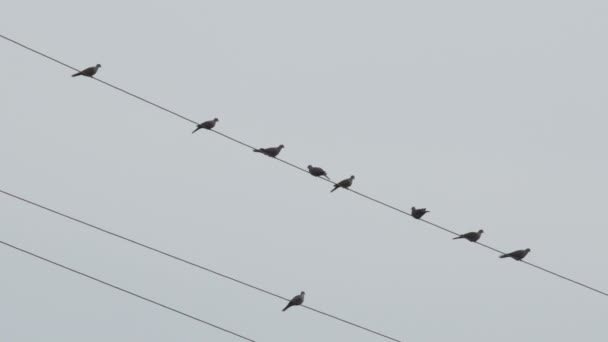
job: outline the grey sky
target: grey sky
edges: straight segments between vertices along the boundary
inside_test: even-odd
[[[281,156],[299,165],[321,165],[336,180],[356,175],[353,188],[405,209],[413,205],[430,208],[428,219],[461,232],[485,229],[482,241],[507,251],[530,247],[528,260],[604,290],[608,289],[605,204],[608,191],[606,148],[608,2],[602,1],[434,1],[430,2],[366,1],[216,1],[6,1],[0,14],[0,32],[80,68],[102,63],[99,77],[200,121],[219,117],[218,130],[260,147],[286,145]],[[306,291],[306,304],[407,341],[607,341],[608,299],[459,239],[341,190],[330,194],[331,186],[208,132],[190,133],[194,126],[86,78],[70,78],[71,71],[1,40],[0,93],[1,187],[109,229],[234,276],[287,297]],[[382,341],[377,337],[298,307],[281,313],[285,303],[98,233],[0,195],[2,239],[260,341]],[[234,337],[0,246],[3,274],[0,290],[2,336],[5,341],[236,341]]]

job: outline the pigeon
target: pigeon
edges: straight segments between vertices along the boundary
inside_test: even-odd
[[[329,180],[330,180],[326,173],[322,168],[318,167],[314,167],[310,165],[308,165],[308,169],[310,174],[316,177],[318,177],[323,176]]]
[[[464,238],[472,242],[475,242],[479,240],[481,236],[484,231],[482,230],[477,231],[479,232],[472,232],[466,233],[452,239],[459,239]]]
[[[72,77],[80,76],[81,75],[91,77],[96,74],[98,70],[101,66],[100,64],[95,65],[97,66],[87,68],[72,75]]]
[[[431,211],[427,211],[426,208],[421,208],[417,209],[414,207],[412,207],[411,210],[411,214],[414,218],[419,219],[425,214],[429,212]]]
[[[216,123],[219,121],[216,117],[212,120],[206,121],[202,123],[197,125],[197,128],[191,133],[194,133],[200,129],[203,128],[209,130],[210,130],[215,127]]]
[[[304,301],[305,293],[306,292],[302,291],[301,294],[296,296],[291,299],[287,305],[282,311],[286,311],[289,307],[293,306],[297,306],[301,305]]]
[[[334,188],[329,192],[332,192],[336,190],[341,187],[347,189],[345,188],[349,188],[352,184],[355,177],[354,175],[349,178],[342,180],[334,185]]]
[[[514,259],[519,261],[523,259],[523,258],[532,250],[528,248],[524,250],[519,250],[509,253],[501,255],[499,258],[505,258],[510,257]]]
[[[282,144],[277,147],[265,148],[255,149],[252,151],[265,154],[267,156],[275,158],[281,151],[284,147]]]

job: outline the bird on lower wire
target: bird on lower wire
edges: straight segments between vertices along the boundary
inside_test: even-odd
[[[477,231],[479,232],[472,232],[466,233],[452,239],[459,239],[464,238],[472,242],[475,242],[479,240],[481,236],[484,231],[482,230]]]
[[[252,150],[255,152],[262,153],[267,156],[275,158],[281,151],[285,146],[281,144],[277,147],[264,148],[256,149]]]
[[[301,294],[296,296],[291,299],[287,305],[282,311],[285,311],[292,306],[298,306],[304,303],[305,292],[303,291],[302,290]]]
[[[427,211],[426,208],[419,208],[411,207],[411,214],[414,218],[419,219],[427,213],[431,211]]]
[[[81,75],[91,77],[96,74],[99,68],[101,68],[101,65],[99,64],[95,65],[97,66],[90,67],[76,73],[71,76],[74,77],[79,76]]]
[[[342,180],[334,185],[334,188],[329,192],[332,192],[336,190],[341,187],[346,189],[350,187],[352,184],[355,177],[354,175],[349,178]]]
[[[519,261],[523,259],[531,250],[532,249],[526,248],[528,249],[513,251],[513,252],[501,255],[499,258],[505,258],[510,257],[514,259]]]
[[[191,133],[194,133],[200,129],[204,128],[205,129],[210,130],[214,128],[216,124],[219,120],[217,118],[213,118],[215,119],[207,121],[201,123],[197,125],[197,128]]]
[[[311,165],[308,165],[308,169],[310,174],[316,177],[320,177],[322,176],[330,180],[330,179],[327,175],[327,174],[323,169],[319,167],[315,167]]]

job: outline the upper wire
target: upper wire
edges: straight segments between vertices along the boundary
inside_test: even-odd
[[[109,83],[98,78],[90,77],[97,81],[135,98],[151,105],[180,118],[191,123],[197,124],[197,122],[173,111]],[[608,297],[608,293],[547,269],[529,262],[521,260],[523,263],[567,281]],[[0,37],[15,44],[75,71],[80,70],[71,66],[45,54],[30,47],[0,34]],[[347,189],[353,193],[391,209],[406,215],[412,216],[410,213],[369,196],[351,189]],[[256,149],[248,144],[232,137],[224,133],[214,130],[210,130],[213,132],[251,149]],[[442,226],[426,220],[420,220],[430,225],[454,235],[459,235],[458,233]],[[300,171],[308,173],[307,170],[288,161],[278,158],[273,158]],[[476,244],[499,253],[504,254],[501,250],[478,242]],[[335,185],[335,182],[322,178],[317,178]]]

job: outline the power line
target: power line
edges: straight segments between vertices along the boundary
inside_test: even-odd
[[[197,124],[197,122],[148,100],[101,80],[97,78],[92,78],[98,81],[113,88],[133,97],[192,123]],[[608,293],[585,284],[542,267],[522,260],[523,263],[572,283],[608,297]],[[38,51],[25,45],[0,34],[0,37],[55,62],[74,70],[79,71],[79,70]],[[352,192],[362,197],[406,215],[410,216],[412,215],[398,208],[369,196],[361,193],[354,190],[348,189]],[[252,146],[239,140],[222,133],[215,130],[210,130],[213,132],[251,149],[255,149]],[[425,220],[420,220],[430,225],[454,235],[459,235],[458,233],[442,226]],[[279,161],[303,172],[308,173],[307,170],[280,158],[273,158]],[[501,251],[493,247],[477,242],[477,244],[493,251],[503,254]],[[330,183],[335,184],[335,182],[319,177],[317,178]]]
[[[33,253],[0,240],[0,244],[7,246],[24,253],[59,267],[95,281],[112,288],[123,292],[171,311],[199,322],[220,330],[248,341],[255,342],[255,340],[246,337],[237,333],[208,322],[194,316],[168,306],[120,287],[107,282],[74,269],[59,263]]]
[[[139,246],[165,256],[197,268],[214,274],[221,277],[274,297],[281,299],[288,302],[290,299],[266,290],[209,268],[153,247],[116,233],[110,231],[69,215],[63,213],[40,204],[11,193],[0,189],[0,193],[2,193],[13,198],[60,216],[107,234]],[[355,323],[349,321],[306,305],[301,306],[305,308],[317,313],[337,320],[355,327],[385,338],[398,342],[403,342],[397,339]]]

